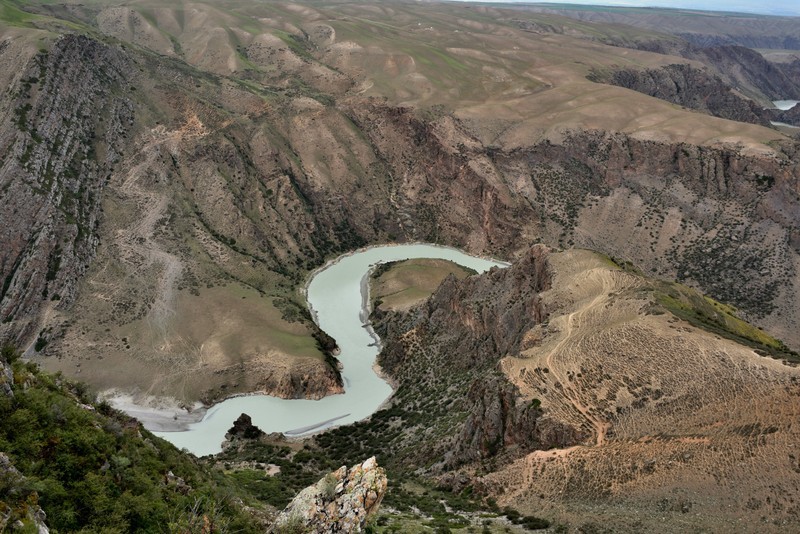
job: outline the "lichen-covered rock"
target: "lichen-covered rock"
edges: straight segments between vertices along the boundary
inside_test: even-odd
[[[39,534],[49,534],[49,529],[46,524],[46,514],[38,504],[38,494],[31,490],[23,475],[17,470],[6,455],[0,451],[0,486],[3,490],[0,494],[0,532],[20,530],[27,532],[35,532]]]
[[[13,372],[10,366],[0,356],[0,397],[13,397],[13,391],[12,386],[13,384]]]
[[[286,532],[342,533],[361,532],[368,518],[376,512],[386,491],[388,481],[384,470],[377,465],[376,459],[372,457],[361,464],[348,469],[344,466],[326,476],[314,485],[302,490],[278,517],[271,531],[277,533]]]

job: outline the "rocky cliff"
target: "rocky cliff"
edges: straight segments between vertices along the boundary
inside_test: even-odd
[[[711,69],[714,77],[718,77],[729,87],[752,98],[766,97],[770,100],[791,99],[800,94],[800,75],[796,63],[775,63],[768,60],[756,50],[735,45],[701,46],[682,41],[662,40],[650,40],[635,42],[616,42],[612,39],[609,44],[682,57],[702,63]]]
[[[94,255],[102,191],[119,156],[132,122],[132,105],[125,95],[130,64],[120,51],[82,36],[68,35],[58,39],[49,50],[37,53],[21,64],[2,58],[16,73],[10,87],[12,98],[3,98],[3,119],[0,128],[0,150],[4,155],[0,164],[0,201],[4,206],[0,213],[0,240],[4,244],[0,253],[0,321],[0,339],[27,343],[35,338],[42,308],[69,306],[76,296],[77,284]],[[17,58],[19,51],[13,46],[5,46],[0,53]]]
[[[672,103],[708,113],[721,118],[754,124],[769,125],[769,113],[753,102],[738,95],[719,78],[711,75],[704,71],[686,64],[675,64],[656,69],[639,70],[632,68],[624,68],[608,73],[595,72],[589,77],[593,81],[607,83],[634,90]]]
[[[0,355],[0,394],[6,397],[13,397],[14,374],[9,361],[11,355],[15,355],[15,352],[10,348],[7,350],[3,350],[2,355]]]
[[[800,513],[793,503],[799,491],[791,449],[797,434],[793,421],[800,406],[795,386],[800,377],[797,367],[766,356],[744,344],[760,339],[763,333],[743,325],[728,307],[691,292],[687,287],[653,280],[623,269],[607,258],[582,249],[552,253],[536,247],[515,266],[457,282],[448,279],[427,303],[405,314],[377,314],[385,345],[379,361],[400,384],[390,413],[403,416],[402,425],[416,439],[393,452],[460,493],[467,485],[525,513],[541,513],[576,526],[595,518],[621,530],[633,516],[644,525],[657,524],[668,512],[677,532],[689,525],[715,530],[728,524],[732,508],[738,520],[752,528],[762,524],[762,511],[770,515],[765,530],[779,532],[782,525],[796,524]],[[438,418],[452,417],[450,433],[441,432]],[[471,381],[458,381],[461,368],[470,368]],[[509,343],[494,337],[499,332]],[[754,394],[760,402],[747,401]],[[732,459],[751,459],[730,464]]]
[[[568,131],[558,140],[506,148],[485,146],[464,123],[447,116],[432,123],[423,121],[408,111],[371,102],[367,105],[348,107],[348,112],[362,128],[387,166],[396,170],[394,203],[403,216],[404,228],[413,235],[455,243],[475,251],[492,250],[511,255],[534,237],[563,246],[584,246],[631,260],[646,271],[692,283],[721,300],[732,303],[791,344],[797,346],[797,272],[800,239],[795,222],[800,215],[798,145],[787,140],[770,153],[732,145],[711,147],[669,142],[598,131]],[[735,280],[750,279],[755,286],[743,287]]]
[[[789,109],[790,110],[781,111],[775,114],[775,119],[778,121],[797,126],[800,126],[800,106],[795,105],[795,106]]]
[[[374,311],[373,319],[385,345],[379,356],[379,364],[399,385],[399,403],[413,399],[404,409],[423,409],[429,416],[440,411],[465,414],[464,421],[449,430],[447,439],[427,444],[416,453],[415,462],[435,461],[441,469],[515,450],[514,455],[536,448],[571,445],[584,439],[581,431],[544,418],[535,403],[521,402],[517,388],[497,373],[501,356],[518,353],[521,346],[531,342],[527,334],[546,319],[547,312],[541,304],[538,294],[549,287],[551,274],[548,265],[549,250],[543,246],[536,246],[528,251],[509,269],[492,269],[489,273],[460,280],[450,276],[425,303],[407,313]]]
[[[623,135],[584,132],[571,135],[560,145],[550,144],[495,155],[494,162],[503,174],[530,172],[531,179],[518,181],[517,192],[531,201],[541,233],[564,244],[593,248],[633,261],[648,272],[692,283],[717,298],[737,306],[791,344],[798,345],[793,325],[798,319],[794,310],[799,297],[796,288],[799,235],[793,222],[800,214],[797,192],[800,187],[800,172],[793,144],[786,144],[785,152],[772,155],[746,155],[736,148],[710,148],[635,139]],[[744,287],[735,281],[743,279],[754,281],[755,285]]]
[[[319,482],[300,492],[276,519],[271,532],[315,532],[320,534],[361,532],[365,528],[367,520],[376,513],[387,490],[387,476],[373,457],[348,469],[345,465],[322,478]]]

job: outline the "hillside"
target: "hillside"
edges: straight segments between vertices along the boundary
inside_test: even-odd
[[[587,25],[573,26],[574,32],[520,29],[517,12],[488,7],[428,4],[298,6],[232,3],[185,7],[147,3],[109,8],[100,3],[28,6],[29,15],[7,16],[2,62],[11,91],[3,97],[3,197],[2,338],[21,342],[46,368],[84,379],[98,389],[133,394],[141,402],[166,396],[189,407],[240,392],[263,391],[285,397],[318,397],[341,390],[336,372],[296,290],[309,271],[333,255],[371,242],[426,240],[512,257],[534,240],[600,249],[667,278],[677,277],[736,307],[797,348],[797,169],[795,144],[773,129],[700,115],[632,91],[588,81],[590,70],[626,64],[651,69],[675,63],[676,57],[610,46],[586,39]],[[600,25],[594,31],[620,34],[620,28]],[[737,279],[752,280],[752,289],[744,293]],[[559,29],[575,24],[561,17]],[[380,22],[389,13],[393,27]]]
[[[374,455],[390,476],[379,531],[445,528],[551,528],[681,531],[686,529],[776,531],[797,526],[796,367],[800,338],[800,143],[792,128],[771,128],[769,120],[797,121],[798,108],[779,114],[762,109],[775,99],[800,99],[800,64],[794,57],[798,26],[794,19],[630,9],[586,9],[434,2],[204,1],[65,2],[0,0],[0,334],[0,342],[20,346],[23,360],[3,367],[3,464],[32,483],[20,496],[39,502],[58,531],[151,525],[140,509],[157,501],[154,521],[166,524],[191,501],[160,480],[168,470],[213,500],[227,520],[247,530],[308,486],[342,465],[357,466]],[[365,421],[293,443],[271,435],[228,448],[218,459],[191,460],[151,437],[135,422],[94,401],[94,393],[137,414],[160,406],[169,424],[186,424],[223,398],[257,391],[285,398],[317,399],[344,391],[335,342],[313,322],[301,290],[312,272],[333,258],[366,245],[419,241],[512,261],[515,266],[478,277],[450,264],[422,260],[385,267],[372,282],[376,327],[385,342],[379,364],[398,388],[390,404]],[[87,462],[66,475],[32,459],[72,445],[89,450]],[[37,519],[35,501],[18,519]],[[62,418],[86,429],[57,427]],[[95,508],[75,504],[82,494]]]
[[[20,519],[26,526],[46,524],[54,532],[194,532],[205,523],[210,532],[262,532],[270,513],[264,507],[220,472],[212,470],[143,429],[138,421],[113,410],[106,403],[94,404],[84,384],[70,382],[59,376],[39,372],[35,365],[23,363],[12,348],[4,347],[0,362],[0,460],[0,531],[17,531],[13,524]]]
[[[655,528],[663,532],[683,532],[687,529],[781,532],[800,521],[795,503],[799,492],[794,446],[798,438],[793,423],[800,408],[796,386],[800,376],[798,367],[759,354],[773,342],[755,329],[748,332],[730,322],[730,310],[681,288],[622,269],[606,258],[585,250],[553,252],[539,246],[510,268],[460,281],[449,277],[428,301],[406,313],[377,313],[386,345],[379,362],[400,384],[393,407],[404,428],[429,428],[422,446],[401,436],[390,443],[397,448],[390,456],[404,457],[458,492],[468,485],[499,503],[573,527],[596,524],[619,532]],[[756,340],[756,350],[733,341],[743,334]],[[698,317],[712,317],[706,324],[684,320],[689,309]]]

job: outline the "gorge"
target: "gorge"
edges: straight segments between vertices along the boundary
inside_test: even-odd
[[[449,260],[479,272],[506,263],[470,256],[452,248],[424,244],[376,246],[350,253],[333,260],[313,274],[306,286],[308,303],[317,324],[337,342],[340,352],[336,355],[342,366],[344,393],[317,400],[283,399],[261,395],[240,396],[225,400],[209,408],[201,421],[189,424],[186,430],[154,432],[179,448],[188,450],[198,456],[220,452],[225,433],[240,413],[249,413],[255,425],[267,432],[278,432],[294,436],[322,430],[332,424],[344,425],[367,418],[386,401],[392,392],[391,387],[374,371],[375,359],[381,345],[368,323],[368,280],[371,269],[382,263],[412,258],[436,258]],[[168,420],[173,417],[171,412],[161,416]],[[149,429],[164,428],[163,424]]]
[[[46,524],[57,531],[266,531],[298,493],[329,519],[354,508],[337,497],[350,477],[368,471],[380,492],[356,484],[357,493],[383,506],[364,527],[379,532],[475,531],[634,532],[786,532],[800,529],[800,466],[797,459],[800,374],[800,105],[800,31],[796,18],[696,11],[466,2],[181,0],[84,1],[0,0],[0,475],[0,528]]]

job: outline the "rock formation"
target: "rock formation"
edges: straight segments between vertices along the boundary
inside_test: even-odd
[[[608,73],[595,72],[589,77],[594,81],[608,83],[643,93],[672,103],[708,113],[718,117],[737,121],[763,125],[769,125],[770,113],[752,101],[739,96],[719,78],[695,67],[685,64],[673,64],[656,69],[646,69],[624,68]]]
[[[646,522],[667,512],[673,517],[675,532],[690,524],[716,531],[731,523],[731,509],[747,528],[779,532],[781,526],[797,524],[800,515],[796,457],[799,369],[736,342],[737,328],[726,330],[725,307],[698,295],[674,308],[683,288],[622,270],[607,258],[582,249],[553,253],[537,246],[510,268],[443,284],[428,302],[404,314],[376,315],[385,345],[380,362],[400,383],[396,413],[414,408],[430,415],[421,428],[433,426],[437,417],[466,415],[448,438],[432,439],[421,430],[412,430],[416,439],[428,438],[422,452],[401,452],[459,492],[464,487],[463,476],[488,467],[489,473],[473,480],[475,488],[524,513],[537,513],[556,501],[561,522],[588,521],[593,503],[616,503],[599,516],[619,526],[632,517]],[[670,310],[703,319],[705,323],[683,321]],[[470,369],[468,380],[457,381],[462,367]]]
[[[250,416],[244,413],[242,413],[236,420],[233,425],[226,434],[226,439],[234,438],[249,439],[256,439],[266,434],[259,428],[252,424],[252,420]]]
[[[550,251],[546,246],[533,246],[509,269],[493,269],[484,275],[458,280],[453,277],[447,278],[428,301],[406,313],[374,311],[373,320],[385,346],[379,357],[382,368],[400,383],[400,392],[406,389],[414,391],[414,397],[436,397],[437,410],[452,402],[453,408],[443,410],[442,416],[458,411],[466,413],[463,422],[448,431],[447,444],[439,443],[420,448],[416,461],[435,460],[443,467],[460,465],[465,462],[491,457],[514,448],[516,455],[531,449],[573,445],[586,437],[581,429],[544,418],[536,403],[521,401],[517,387],[496,372],[502,355],[517,353],[531,342],[529,333],[546,320],[547,314],[538,295],[549,288],[552,275],[548,263]]]
[[[38,534],[49,534],[49,529],[46,524],[46,514],[38,504],[38,494],[31,489],[25,478],[14,466],[6,454],[0,452],[0,532],[10,532],[21,530]]]
[[[386,492],[388,481],[384,471],[373,457],[349,469],[345,465],[322,478],[318,483],[301,491],[278,517],[274,524],[272,532],[312,532],[320,534],[362,532],[369,517],[375,514]]]
[[[65,308],[75,299],[78,281],[85,272],[95,252],[102,191],[120,154],[133,119],[131,102],[120,89],[131,67],[126,57],[116,49],[81,35],[66,35],[56,40],[51,49],[29,58],[16,75],[14,97],[2,104],[10,109],[0,124],[0,151],[5,155],[0,161],[0,198],[4,207],[0,212],[0,327],[0,340],[16,342],[22,346],[32,341],[39,325],[38,314],[45,306]],[[3,51],[9,54],[20,53],[14,49]]]

